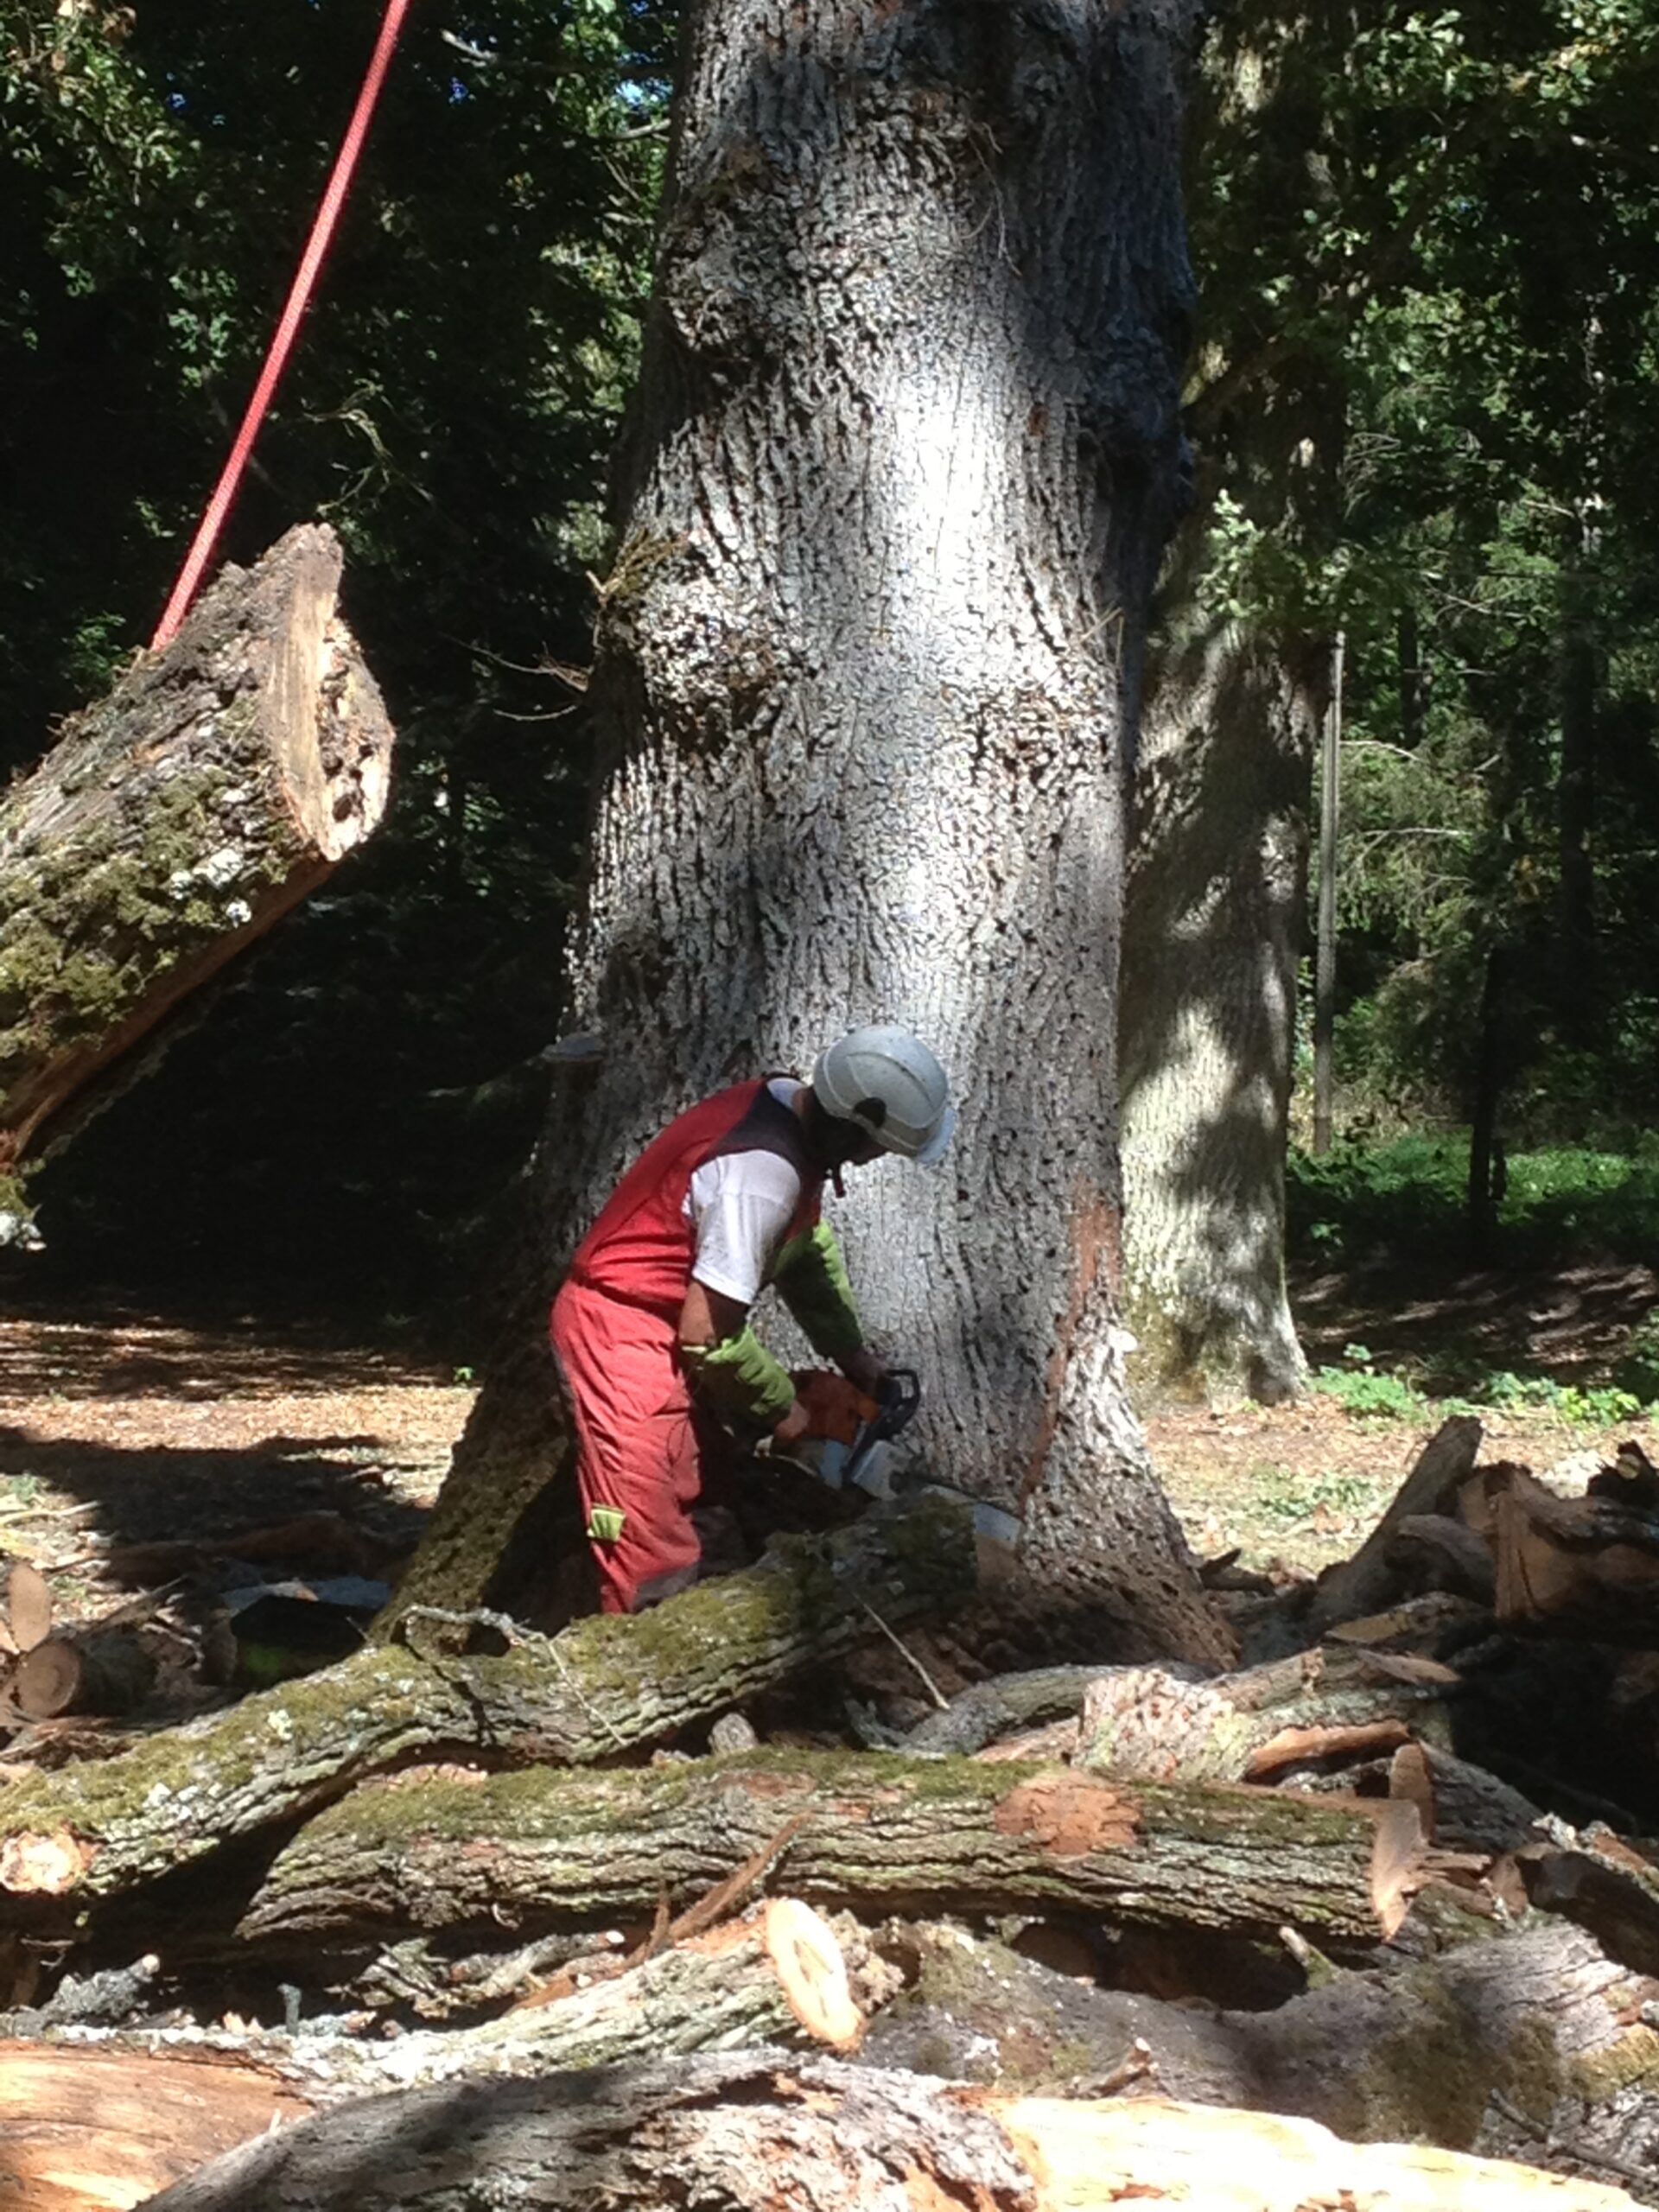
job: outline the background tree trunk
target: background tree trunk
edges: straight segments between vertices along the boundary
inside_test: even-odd
[[[43,763],[0,799],[0,1208],[15,1165],[50,1140],[69,1102],[184,998],[316,887],[378,824],[387,798],[392,734],[377,688],[335,609],[343,556],[332,531],[308,525],[291,531],[251,571],[226,568],[163,654],[142,656],[106,699],[76,719]]]
[[[689,15],[653,302],[621,481],[626,527],[604,593],[594,689],[602,744],[585,910],[573,950],[573,1027],[602,1035],[607,1053],[588,1095],[545,1144],[548,1242],[566,1250],[623,1163],[675,1108],[749,1070],[798,1066],[850,1022],[898,1018],[924,1034],[950,1068],[963,1110],[953,1154],[936,1175],[889,1160],[863,1173],[838,1219],[872,1334],[921,1367],[929,1385],[926,1448],[950,1480],[1026,1510],[1028,1552],[1046,1579],[1115,1611],[1141,1641],[1213,1658],[1226,1649],[1128,1408],[1113,1332],[1120,1247],[1115,1009],[1125,773],[1138,698],[1143,612],[1164,539],[1179,467],[1178,379],[1191,299],[1178,185],[1187,0],[965,10],[930,0],[878,10],[848,0],[708,0]],[[507,1415],[485,1406],[472,1450]]]
[[[1332,178],[1331,88],[1352,34],[1348,10],[1318,6],[1291,16],[1252,2],[1214,16],[1195,97],[1189,196],[1207,262],[1197,352],[1203,375],[1187,410],[1196,454],[1195,498],[1160,583],[1148,668],[1125,926],[1121,1026],[1128,1317],[1141,1348],[1129,1365],[1136,1401],[1280,1399],[1300,1391],[1306,1374],[1287,1303],[1284,1274],[1284,1185],[1314,747],[1329,690],[1328,613],[1313,601],[1312,575],[1338,524],[1344,405],[1337,334],[1351,307],[1325,295],[1324,346],[1304,322],[1262,305],[1262,270],[1276,251],[1301,270],[1310,294],[1324,294],[1325,277],[1286,219],[1310,199],[1310,177]],[[1210,185],[1255,209],[1261,261],[1239,262],[1239,209]]]
[[[1300,1391],[1306,1372],[1287,1303],[1284,1264],[1284,1169],[1306,875],[1306,785],[1322,698],[1319,655],[1311,648],[1299,659],[1198,606],[1201,582],[1178,566],[1192,635],[1166,635],[1154,652],[1138,775],[1136,819],[1126,920],[1121,1027],[1128,1323],[1139,1343],[1129,1370],[1138,1403],[1173,1397],[1281,1399]]]

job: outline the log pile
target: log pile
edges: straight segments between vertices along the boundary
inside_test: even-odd
[[[1479,1456],[1477,1426],[1457,1421],[1433,1440],[1367,1543],[1314,1586],[1219,1574],[1245,1656],[1228,1672],[1088,1661],[995,1676],[973,1666],[975,1543],[962,1510],[941,1497],[772,1544],[758,1564],[632,1620],[581,1620],[550,1639],[493,1613],[423,1622],[418,1604],[347,1660],[168,1728],[142,1713],[95,1758],[37,1765],[0,1787],[0,2201],[47,2212],[154,2200],[169,2210],[565,2202],[1086,2207],[1133,2199],[1214,2207],[1659,2205],[1659,1864],[1658,1710],[1659,1481],[1626,1456],[1576,1499]],[[25,1576],[11,1605],[37,1649],[51,1640]]]

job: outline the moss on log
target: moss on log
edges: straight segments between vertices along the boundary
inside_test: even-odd
[[[335,607],[343,558],[332,531],[308,525],[291,531],[251,571],[226,567],[165,652],[141,655],[105,699],[73,721],[45,761],[0,798],[0,1176],[50,1141],[71,1099],[180,1001],[321,882],[378,823],[386,801],[392,735],[377,689]]]
[[[139,1743],[117,1758],[29,1777],[0,1796],[0,1925],[54,1898],[89,1902],[128,1890],[262,1827],[316,1808],[381,1768],[423,1749],[470,1747],[512,1759],[582,1764],[664,1738],[871,1635],[869,1605],[893,1624],[950,1608],[975,1586],[972,1526],[965,1509],[931,1498],[904,1510],[885,1510],[830,1537],[780,1540],[753,1568],[700,1586],[639,1618],[589,1618],[550,1640],[531,1638],[499,1656],[427,1659],[402,1646],[369,1647],[335,1667]]]
[[[1243,2104],[1318,2120],[1355,2139],[1418,2139],[1462,2150],[1482,2145],[1509,2105],[1541,2137],[1557,2125],[1616,2146],[1624,2093],[1659,2084],[1659,2037],[1638,2018],[1647,1985],[1640,1975],[1607,1958],[1586,1934],[1565,1923],[1538,1922],[1517,1933],[1473,1943],[1397,1972],[1344,1974],[1269,2011],[1211,2011],[1078,1981],[952,1925],[916,1930],[919,1966],[912,1986],[874,2020],[864,2051],[872,2063],[963,2077],[1027,2093],[1085,2095],[1138,2048],[1146,2082],[1176,2097],[1207,2103]]]
[[[773,1886],[823,1906],[992,1911],[1053,1907],[1145,1924],[1222,1929],[1271,1937],[1287,1923],[1334,1947],[1373,1944],[1380,1936],[1370,1874],[1381,1805],[1244,1789],[1121,1784],[1052,1767],[886,1755],[770,1751],[681,1766],[576,1777],[537,1771],[457,1780],[426,1774],[358,1792],[309,1824],[277,1857],[239,1932],[285,1946],[380,1939],[390,1930],[483,1924],[530,1929],[558,1917],[635,1914],[695,1900],[785,1834],[768,1878]]]

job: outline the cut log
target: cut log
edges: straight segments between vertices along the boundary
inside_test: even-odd
[[[379,1769],[429,1746],[476,1746],[499,1758],[580,1764],[664,1738],[870,1636],[869,1607],[895,1624],[950,1607],[972,1591],[975,1570],[971,1520],[964,1508],[932,1497],[905,1509],[884,1510],[830,1537],[782,1540],[752,1569],[700,1586],[641,1617],[584,1619],[550,1641],[531,1637],[502,1656],[429,1661],[403,1647],[369,1647],[334,1667],[143,1741],[110,1760],[26,1777],[0,1795],[0,1924],[53,1898],[80,1903],[114,1895],[188,1863],[232,1838],[317,1807]]]
[[[226,567],[164,653],[141,656],[107,699],[76,719],[42,764],[0,798],[0,1177],[50,1141],[75,1095],[183,999],[321,882],[378,824],[386,800],[392,734],[374,683],[335,608],[343,556],[332,531],[309,525],[293,531],[250,572]]]
[[[552,2211],[603,2204],[612,2212],[657,2212],[664,2204],[708,2204],[728,2212],[774,2212],[785,2203],[822,2212],[935,2212],[961,2204],[1002,2212],[1102,2212],[1125,2201],[1179,2203],[1188,2212],[1333,2212],[1340,2206],[1385,2204],[1396,2212],[1628,2212],[1633,2202],[1620,2190],[1433,2149],[1345,2144],[1314,2123],[1150,2099],[1092,2103],[995,2097],[911,2075],[760,2051],[531,2081],[473,2083],[356,2103],[232,2153],[156,2197],[148,2212],[409,2212],[442,2205],[447,2212],[495,2212],[507,2177],[516,2200]]]
[[[136,1637],[118,1630],[51,1636],[20,1655],[6,1683],[6,1694],[16,1711],[28,1721],[41,1721],[69,1715],[114,1715],[128,1713],[143,1702],[155,1685],[156,1662]]]
[[[1618,2140],[1621,2106],[1633,2091],[1659,2089],[1659,2037],[1638,2018],[1647,1983],[1607,1959],[1584,1932],[1559,1923],[1464,1946],[1441,1957],[1389,1974],[1344,1974],[1269,2011],[1217,2011],[1078,1981],[953,1925],[917,1928],[914,1981],[873,2020],[861,2054],[871,2065],[907,2067],[1044,2094],[1091,2095],[1133,2050],[1146,2063],[1142,2087],[1204,2104],[1241,2105],[1315,2120],[1355,2139],[1411,2138],[1466,2151],[1484,2142],[1503,2098],[1542,2133],[1556,2123]]]
[[[459,2080],[469,2074],[542,2074],[743,2044],[822,2044],[846,2056],[861,2042],[867,2021],[852,1992],[846,1959],[831,1924],[797,1899],[779,1898],[663,1949],[623,1960],[593,1960],[560,1977],[549,2001],[522,2005],[480,2024],[441,2032],[428,2029],[373,2040],[299,2026],[271,2035],[226,2030],[200,2031],[199,2097],[211,2105],[222,2085],[240,2088],[253,2068],[259,2082],[287,2096],[294,2116],[358,2096]],[[75,2101],[68,2084],[79,2055],[93,2050],[112,2073],[180,2051],[176,2031],[137,2030],[68,2044],[0,2044],[0,2050],[36,2054],[27,2075],[34,2110],[48,2113]],[[0,2124],[9,2117],[7,2097],[0,2094]]]
[[[270,2128],[308,2117],[314,2101],[288,2086],[274,2070],[228,2055],[105,2049],[92,2044],[0,2042],[0,2201],[9,2212],[112,2212],[135,2206],[238,2145],[264,2136]]]
[[[241,1923],[240,1936],[288,1949],[372,1942],[391,1929],[483,1926],[532,1930],[555,1918],[649,1914],[662,1896],[672,1905],[699,1897],[791,1826],[772,1884],[823,1906],[998,1911],[1055,1906],[1146,1925],[1226,1929],[1273,1939],[1287,1922],[1338,1948],[1374,1944],[1382,1929],[1371,1897],[1371,1862],[1388,1805],[1245,1789],[1121,1785],[1059,1768],[837,1753],[766,1751],[728,1759],[576,1777],[539,1770],[465,1780],[424,1772],[358,1791],[312,1821],[280,1853]]]
[[[1316,1633],[1359,1615],[1375,1613],[1391,1602],[1400,1590],[1398,1573],[1389,1557],[1399,1525],[1408,1517],[1444,1514],[1451,1510],[1460,1486],[1473,1468],[1482,1438],[1481,1424],[1471,1416],[1456,1416],[1446,1421],[1429,1441],[1382,1518],[1356,1555],[1324,1574],[1314,1592],[1310,1622]]]
[[[1624,1641],[1649,1645],[1659,1639],[1659,1516],[1624,1509],[1599,1497],[1560,1497],[1522,1468],[1486,1469],[1465,1491],[1465,1513],[1489,1529],[1497,1561],[1497,1614],[1502,1624],[1581,1632],[1605,1643]]]
[[[7,1649],[25,1653],[49,1636],[54,1607],[49,1588],[43,1575],[28,1561],[14,1560],[6,1572],[6,1599]]]

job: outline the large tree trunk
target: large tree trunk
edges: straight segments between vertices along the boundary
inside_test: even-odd
[[[1373,2203],[1411,2212],[1630,2212],[1623,2190],[1427,2148],[1344,2144],[1315,2124],[1150,2099],[1071,2104],[1051,2099],[1013,2099],[825,2059],[760,2051],[522,2082],[472,2082],[363,2101],[232,2153],[152,2200],[149,2212],[477,2212],[508,2202],[627,2212],[696,2203],[730,2212],[772,2212],[785,2203],[821,2212],[933,2212],[963,2204],[998,2212],[1103,2212],[1124,2201],[1180,2203],[1187,2212],[1264,2212]]]
[[[556,1116],[547,1142],[547,1245],[566,1250],[625,1160],[675,1108],[736,1073],[797,1065],[853,1020],[906,1020],[940,1052],[963,1103],[953,1156],[936,1175],[892,1160],[863,1173],[840,1222],[869,1327],[927,1376],[926,1446],[941,1474],[1025,1512],[1027,1554],[1048,1581],[1116,1613],[1139,1642],[1219,1659],[1228,1640],[1202,1592],[1127,1405],[1114,1335],[1120,1240],[1115,1019],[1125,779],[1137,702],[1144,615],[1179,474],[1177,386],[1190,300],[1177,176],[1189,0],[965,9],[939,0],[705,0],[689,15],[655,292],[625,469],[623,537],[604,595],[594,688],[602,753],[586,904],[572,958],[572,1028],[601,1037],[607,1055],[586,1097]],[[512,1422],[509,1377],[482,1407],[454,1481]]]
[[[23,1215],[13,1171],[52,1140],[75,1096],[184,998],[315,887],[378,825],[386,801],[392,734],[375,685],[335,609],[343,556],[332,531],[308,525],[293,531],[250,572],[227,567],[163,654],[141,657],[105,701],[79,716],[41,765],[0,799],[0,1214]]]
[[[1445,1955],[1388,1973],[1343,1973],[1271,2010],[1215,2011],[1075,1980],[956,1927],[917,1930],[918,1970],[912,1986],[874,2020],[863,2052],[874,2064],[909,2066],[1051,2094],[1083,2094],[1139,2046],[1147,2069],[1141,2086],[1204,2104],[1245,2105],[1317,2120],[1357,2139],[1421,2139],[1465,2151],[1514,2139],[1516,2124],[1543,2139],[1555,2123],[1616,2154],[1630,2126],[1628,2092],[1639,2087],[1649,2101],[1659,2081],[1659,2038],[1639,2018],[1648,1984],[1605,1957],[1582,1930],[1544,1922],[1497,1940],[1468,1942]],[[1494,2096],[1517,2109],[1507,2126]]]

